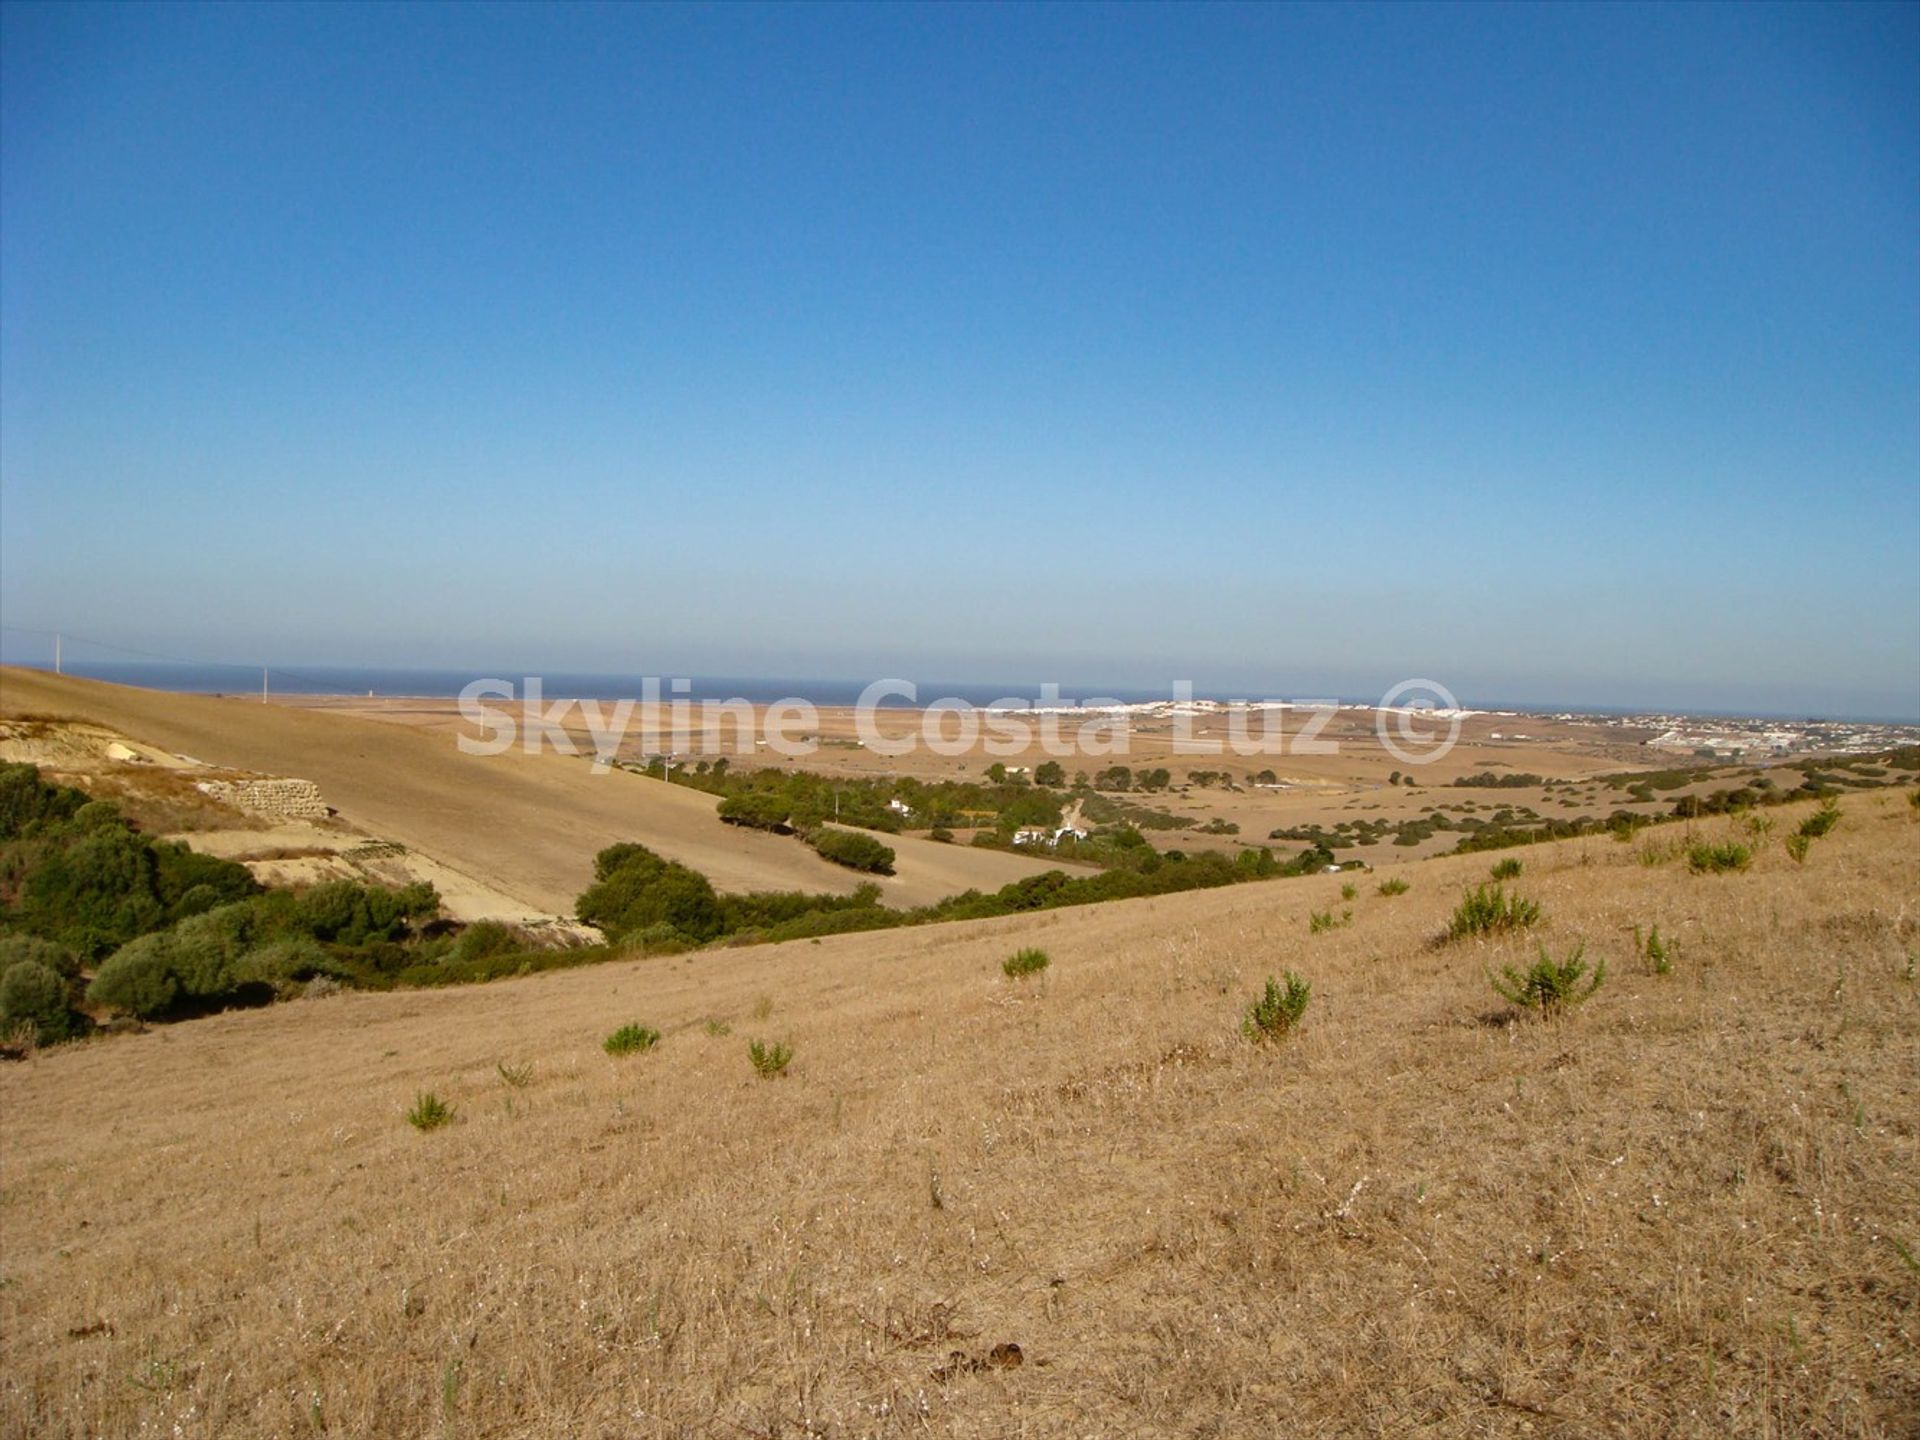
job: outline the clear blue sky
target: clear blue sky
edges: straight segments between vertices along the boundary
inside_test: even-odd
[[[1920,6],[835,8],[6,6],[0,21],[0,609],[6,620],[189,654],[277,661],[1161,685],[1180,676],[1274,695],[1373,694],[1404,675],[1433,675],[1468,697],[1920,716]]]

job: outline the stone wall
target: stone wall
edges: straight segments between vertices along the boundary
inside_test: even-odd
[[[252,813],[276,819],[324,819],[329,814],[316,783],[307,780],[274,778],[232,781],[207,781],[199,783],[197,788],[218,801]]]

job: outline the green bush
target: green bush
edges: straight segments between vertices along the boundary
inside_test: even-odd
[[[31,962],[41,965],[70,980],[78,978],[79,972],[78,962],[71,952],[61,945],[37,936],[22,934],[0,934],[0,974],[16,963]]]
[[[68,787],[48,784],[41,780],[37,767],[24,763],[0,763],[0,840],[14,840],[34,833],[43,827],[71,820],[89,801],[84,792]]]
[[[622,935],[620,943],[623,950],[647,956],[671,955],[685,952],[692,947],[692,942],[670,923],[661,921]]]
[[[331,975],[335,967],[327,951],[310,937],[299,936],[273,942],[244,953],[233,965],[236,982],[268,984],[278,989],[325,975]]]
[[[786,834],[793,833],[789,820],[792,810],[792,801],[783,793],[760,792],[731,796],[723,800],[717,810],[720,819],[728,823]]]
[[[87,957],[102,955],[166,923],[166,909],[157,895],[153,850],[137,835],[115,826],[48,841],[29,862],[21,887],[17,913],[23,928],[59,941]]]
[[[1489,981],[1498,993],[1511,1004],[1553,1016],[1590,998],[1605,980],[1605,961],[1596,964],[1589,976],[1582,944],[1564,961],[1555,961],[1543,946],[1539,947],[1539,959],[1525,971],[1506,965],[1500,976],[1488,975]]]
[[[776,1042],[768,1044],[756,1039],[749,1042],[748,1051],[750,1060],[758,1076],[763,1079],[773,1079],[784,1075],[792,1057],[791,1047],[784,1043]]]
[[[613,939],[664,924],[692,943],[704,943],[721,935],[726,925],[721,903],[708,879],[690,868],[665,859],[639,845],[624,844],[604,850],[596,860],[597,881],[577,900],[576,915],[584,923],[596,925]]]
[[[446,1104],[434,1092],[420,1092],[406,1117],[409,1124],[421,1131],[431,1131],[451,1123],[454,1118],[454,1109]]]
[[[1689,867],[1694,873],[1722,873],[1747,869],[1751,861],[1752,853],[1748,846],[1737,842],[1728,841],[1716,844],[1696,843],[1687,851]]]
[[[215,1000],[230,993],[238,983],[234,963],[238,957],[220,934],[206,930],[188,931],[188,921],[171,933],[171,964],[182,997],[197,1000]]]
[[[1672,972],[1674,952],[1678,949],[1677,944],[1662,940],[1657,923],[1652,928],[1641,949],[1653,974],[1665,976]],[[1640,939],[1637,925],[1635,929],[1636,942]]]
[[[1835,827],[1841,818],[1841,813],[1837,804],[1829,799],[1811,816],[1804,820],[1797,832],[1801,836],[1811,839],[1823,837]]]
[[[409,933],[409,920],[431,918],[439,909],[439,898],[430,884],[414,884],[395,890],[343,880],[318,886],[299,897],[295,909],[295,922],[301,930],[320,941],[355,946],[383,940],[400,940]]]
[[[1046,969],[1050,962],[1046,953],[1039,948],[1028,947],[1020,950],[1003,961],[1002,967],[1004,974],[1010,978],[1018,978],[1033,975]]]
[[[603,1048],[608,1055],[619,1056],[652,1050],[662,1038],[659,1031],[637,1024],[629,1024],[621,1027],[608,1036],[603,1043]]]
[[[520,948],[525,948],[521,935],[512,927],[500,921],[482,920],[470,924],[463,928],[449,951],[449,957],[458,961],[472,961]]]
[[[1495,863],[1490,872],[1493,880],[1502,881],[1518,878],[1523,869],[1523,862],[1514,857],[1506,857]]]
[[[1279,979],[1271,976],[1266,983],[1264,993],[1249,1006],[1244,1015],[1242,1025],[1243,1032],[1249,1040],[1258,1043],[1272,1042],[1285,1037],[1299,1024],[1310,998],[1310,985],[1292,972],[1284,973],[1284,987]]]
[[[1539,904],[1514,895],[1508,895],[1500,884],[1482,884],[1465,893],[1450,920],[1447,935],[1452,941],[1474,936],[1497,934],[1529,927],[1537,923],[1540,917]]]
[[[871,836],[863,833],[827,828],[823,828],[812,833],[808,841],[822,857],[833,862],[859,871],[889,875],[894,873],[895,851]]]
[[[1785,837],[1783,843],[1786,851],[1791,859],[1797,864],[1804,864],[1811,846],[1811,837],[1804,834],[1796,833]]]
[[[102,964],[86,992],[91,1003],[144,1018],[156,1017],[171,1008],[179,996],[180,986],[173,964],[173,943],[171,935],[162,933],[143,936],[120,948]]]
[[[15,960],[0,975],[0,1033],[31,1024],[37,1044],[48,1044],[69,1038],[78,1029],[78,1019],[72,1009],[69,982],[53,968],[32,959]]]
[[[1402,877],[1393,877],[1379,883],[1378,892],[1382,897],[1392,897],[1407,893],[1410,888],[1409,882]]]

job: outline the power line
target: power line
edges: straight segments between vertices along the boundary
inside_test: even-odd
[[[62,642],[74,643],[120,655],[172,664],[251,672],[257,671],[280,676],[325,690],[331,688],[344,692],[358,687],[343,684],[346,672],[327,677],[287,666],[194,657],[155,651],[105,641],[71,632],[13,625],[0,625],[0,633],[38,636],[55,642],[57,657]]]

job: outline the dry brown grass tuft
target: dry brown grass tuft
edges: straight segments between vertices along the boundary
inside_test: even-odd
[[[1621,963],[1593,1000],[1554,1024],[1506,1024],[1483,975],[1532,954],[1533,937],[1428,945],[1484,856],[1430,862],[1408,896],[1360,899],[1352,924],[1309,940],[1306,915],[1336,903],[1332,876],[987,922],[623,963],[458,991],[347,995],[54,1050],[1,1068],[0,1431],[40,1435],[708,1435],[1070,1434],[1911,1435],[1920,1421],[1920,1140],[1920,1006],[1907,957],[1919,947],[1920,835],[1902,812],[1860,798],[1803,867],[1772,846],[1743,873],[1701,878],[1602,838],[1528,850],[1527,877],[1549,944],[1623,961],[1636,923],[1681,941],[1684,964],[1660,979]],[[1283,1047],[1248,1046],[1237,1034],[1244,997],[1284,967],[1313,983],[1312,1019]],[[735,1035],[771,996],[802,1064],[780,1085],[757,1081]],[[621,1065],[598,1053],[609,1025],[635,1012],[669,1036],[653,1062]],[[1027,943],[1056,957],[1046,989],[980,984],[981,971]],[[425,1089],[457,1109],[461,1122],[423,1138],[395,1118]],[[503,1086],[501,1065],[532,1066],[526,1086]]]

